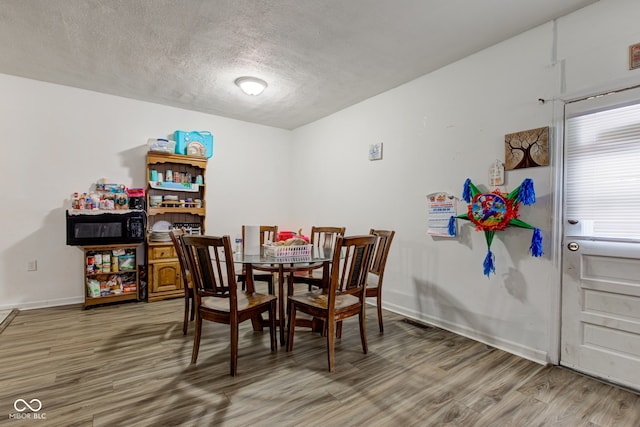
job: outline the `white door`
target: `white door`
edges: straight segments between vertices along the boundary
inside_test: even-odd
[[[629,90],[624,92],[567,104],[566,108],[564,154],[564,218],[561,345],[560,364],[596,377],[635,389],[640,391],[640,90]]]

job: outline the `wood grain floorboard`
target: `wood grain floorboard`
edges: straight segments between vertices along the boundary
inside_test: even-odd
[[[254,332],[247,321],[240,329],[238,375],[229,377],[229,326],[205,322],[198,364],[190,364],[193,341],[193,325],[186,337],[182,333],[182,299],[149,303],[133,303],[83,309],[79,305],[21,311],[0,335],[0,425],[59,426],[385,426],[640,426],[640,396],[558,367],[546,367],[438,328],[419,327],[390,312],[385,312],[385,334],[378,333],[375,309],[369,309],[367,319],[369,354],[362,354],[356,318],[345,321],[342,338],[336,342],[336,373],[327,372],[326,339],[303,328],[297,328],[293,352],[270,352],[268,331]],[[45,420],[9,420],[15,399],[40,399]]]

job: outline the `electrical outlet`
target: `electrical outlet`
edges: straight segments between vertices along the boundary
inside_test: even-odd
[[[38,260],[34,259],[27,262],[27,271],[37,271],[37,261]]]

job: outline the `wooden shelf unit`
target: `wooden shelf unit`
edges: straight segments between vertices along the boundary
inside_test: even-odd
[[[146,175],[148,180],[152,170],[156,170],[158,175],[165,174],[167,170],[180,173],[189,173],[194,179],[198,175],[202,175],[203,181],[196,192],[177,189],[163,189],[153,188],[147,183],[147,200],[148,228],[150,232],[159,221],[167,221],[172,225],[176,223],[199,223],[203,234],[206,214],[205,183],[207,159],[203,157],[148,152],[147,159]],[[163,242],[151,241],[148,237],[146,255],[148,291],[148,301],[151,302],[171,298],[184,297],[184,292],[179,261],[172,242]],[[154,195],[177,195],[180,201],[189,198],[201,200],[201,207],[186,206],[176,207],[152,207],[149,200]]]
[[[125,301],[138,300],[140,287],[137,250],[140,244],[116,244],[112,245],[102,245],[82,246],[84,263],[84,307],[86,308],[98,305]],[[92,296],[89,288],[91,279],[100,283],[101,296]],[[113,254],[123,252],[127,255],[127,262],[132,268],[120,269],[121,258]],[[106,267],[103,261],[99,266],[96,262],[97,257],[104,258],[105,254],[109,254],[109,267]],[[110,281],[114,281],[117,285],[107,294],[106,284]],[[135,289],[130,291],[124,291],[131,287]]]

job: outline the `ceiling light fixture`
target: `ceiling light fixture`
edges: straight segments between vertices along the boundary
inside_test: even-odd
[[[253,95],[253,96],[261,94],[265,89],[267,87],[267,83],[263,80],[253,77],[240,77],[235,80],[235,84],[244,92],[249,95]]]

